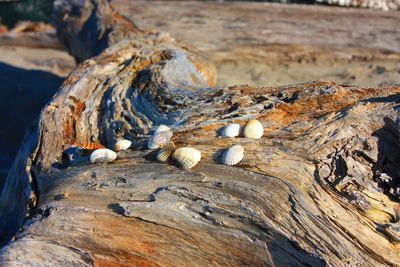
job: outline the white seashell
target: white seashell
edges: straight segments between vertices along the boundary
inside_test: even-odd
[[[160,150],[157,154],[157,158],[160,162],[164,162],[168,160],[171,155],[174,151],[175,150],[175,146],[173,142],[171,142],[167,144],[162,148]]]
[[[167,126],[162,124],[162,125],[157,126],[155,129],[153,134],[154,134],[165,131],[170,131],[171,129]]]
[[[223,164],[228,165],[235,165],[240,162],[243,158],[244,154],[244,149],[242,146],[238,145],[234,145],[232,146],[226,150],[224,152],[221,160]]]
[[[125,139],[122,139],[117,141],[114,147],[115,151],[120,151],[127,150],[131,145],[133,143],[129,140]]]
[[[189,147],[183,147],[175,150],[172,156],[174,160],[176,160],[179,165],[182,169],[189,169],[193,167],[200,161],[201,157],[201,153],[199,150]]]
[[[240,133],[240,129],[242,127],[238,124],[230,124],[224,128],[221,133],[221,136],[224,137],[235,137],[239,135]]]
[[[262,125],[258,120],[252,119],[248,121],[244,129],[244,137],[248,138],[259,139],[261,138],[264,132],[264,129]]]
[[[103,163],[113,161],[117,158],[117,154],[114,151],[104,148],[100,149],[98,149],[92,152],[90,156],[90,162],[93,163]]]
[[[173,132],[169,130],[170,131],[164,131],[158,132],[152,135],[150,139],[149,138],[148,147],[150,149],[156,149],[161,147],[165,145],[169,142],[173,135]]]

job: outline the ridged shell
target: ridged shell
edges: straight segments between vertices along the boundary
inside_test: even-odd
[[[259,139],[261,138],[264,132],[264,129],[262,125],[258,120],[253,119],[248,121],[244,129],[244,137],[248,138]]]
[[[200,161],[201,157],[201,153],[199,150],[189,147],[183,147],[175,150],[172,156],[173,159],[176,160],[179,165],[182,169],[189,169],[193,167]]]
[[[85,143],[79,146],[78,147],[83,150],[94,150],[98,149],[105,148],[104,146],[98,143],[94,143],[90,142],[89,143]]]
[[[148,144],[148,148],[151,149],[156,149],[161,147],[165,145],[169,142],[172,137],[173,133],[172,131],[164,131],[160,132],[153,134],[149,140]]]
[[[120,139],[122,140],[118,140],[115,144],[114,149],[115,147],[115,151],[121,151],[126,150],[131,146],[132,142],[130,140],[124,139]]]
[[[226,165],[235,165],[240,162],[243,158],[244,154],[244,150],[242,146],[238,145],[234,145],[232,146],[226,150],[224,152],[221,159],[222,163]]]
[[[238,124],[230,124],[224,128],[221,133],[221,136],[224,137],[235,137],[239,135],[240,133],[240,129],[242,127]]]
[[[153,135],[154,134],[165,131],[170,131],[170,128],[167,126],[162,124],[158,126],[155,128]]]
[[[103,163],[113,161],[117,158],[117,154],[114,151],[104,148],[100,149],[98,149],[92,152],[92,153],[90,156],[90,162],[94,164],[95,163]]]
[[[157,160],[161,162],[163,162],[167,161],[174,151],[175,150],[175,146],[173,142],[171,142],[167,144],[162,148],[161,148],[157,154]]]

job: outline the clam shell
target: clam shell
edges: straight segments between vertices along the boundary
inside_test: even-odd
[[[101,148],[103,149],[98,149],[92,152],[92,153],[90,156],[90,162],[94,164],[97,163],[103,163],[113,161],[117,158],[117,154],[113,151],[105,148]]]
[[[173,132],[169,130],[167,131],[163,131],[153,134],[149,140],[148,144],[148,148],[151,149],[156,149],[161,147],[165,145],[169,142],[172,137],[173,133]]]
[[[201,157],[201,152],[198,150],[194,148],[188,147],[183,147],[175,150],[172,156],[172,157],[179,165],[182,169],[189,169],[193,167],[200,161]]]
[[[221,136],[224,137],[235,137],[239,135],[240,133],[240,129],[242,127],[238,124],[230,124],[224,128],[221,133]]]
[[[155,128],[153,135],[154,134],[165,131],[170,131],[171,129],[167,126],[162,124],[158,126]]]
[[[114,147],[115,151],[121,151],[126,150],[131,146],[132,142],[129,140],[125,139],[121,139],[116,142]]]
[[[168,160],[171,155],[174,151],[175,150],[175,146],[173,142],[171,142],[167,144],[162,148],[161,148],[157,154],[157,160],[161,162],[164,162]]]
[[[244,149],[242,146],[238,145],[234,145],[232,146],[226,150],[224,152],[221,159],[222,163],[226,165],[235,165],[240,162],[243,158],[244,154]]]
[[[248,121],[244,129],[244,137],[248,138],[259,139],[261,138],[264,132],[264,129],[262,125],[258,120],[253,119]]]

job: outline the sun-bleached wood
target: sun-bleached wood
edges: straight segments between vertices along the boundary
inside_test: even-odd
[[[255,266],[339,266],[350,265],[379,266],[400,264],[396,227],[397,188],[396,183],[399,156],[399,129],[397,123],[400,87],[360,88],[323,81],[283,87],[260,87],[239,86],[214,88],[215,70],[199,53],[160,33],[145,33],[132,25],[123,28],[128,39],[107,43],[104,52],[100,47],[92,48],[94,38],[110,40],[119,34],[121,22],[130,24],[112,10],[105,1],[69,1],[57,0],[55,12],[64,41],[73,55],[82,62],[68,77],[58,92],[43,110],[37,128],[32,128],[7,179],[1,200],[11,206],[0,206],[0,212],[9,211],[0,221],[5,224],[13,214],[20,226],[25,218],[25,203],[30,203],[29,214],[15,240],[1,250],[0,261],[6,264],[37,264],[93,266],[126,266],[139,265],[162,266],[250,265]],[[173,163],[161,163],[156,160],[156,151],[145,150],[153,126],[167,124],[174,132],[172,140],[177,147],[191,146],[201,151],[202,159],[192,170],[182,170]],[[117,160],[108,164],[92,166],[87,160],[76,164],[65,159],[65,152],[73,146],[95,141],[109,148],[122,137],[133,141],[131,150],[119,152]],[[218,133],[229,123],[245,124],[250,118],[257,118],[265,128],[262,139],[220,138]],[[220,163],[221,152],[235,143],[244,147],[244,159],[237,166],[225,166]],[[89,23],[100,27],[83,27]]]

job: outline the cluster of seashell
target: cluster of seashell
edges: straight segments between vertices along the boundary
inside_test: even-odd
[[[263,125],[259,121],[255,119],[250,119],[243,128],[238,124],[230,124],[223,129],[221,133],[221,137],[236,137],[240,135],[242,130],[245,138],[259,139],[263,136],[264,130]],[[233,145],[224,151],[221,157],[221,163],[227,165],[235,165],[239,163],[243,159],[244,155],[244,148],[239,145]]]
[[[161,162],[166,162],[172,157],[182,169],[189,169],[194,167],[201,159],[201,152],[195,148],[187,147],[176,148],[173,142],[170,141],[173,135],[172,129],[165,125],[159,125],[154,131],[148,142],[148,149],[160,149],[157,154],[157,159]],[[243,129],[243,136],[247,138],[259,139],[263,136],[264,129],[261,123],[257,120],[251,118],[244,127],[238,124],[230,124],[223,129],[221,133],[221,137],[228,137],[232,138],[240,135]],[[84,150],[94,150],[90,156],[90,163],[103,163],[113,161],[117,158],[117,153],[100,145],[91,144],[81,148]],[[244,158],[244,148],[239,145],[233,145],[225,150],[221,158],[221,162],[226,165],[236,165]],[[131,146],[132,142],[125,139],[121,139],[116,142],[114,146],[115,151],[122,151],[127,149]]]
[[[243,129],[243,136],[247,138],[257,139],[261,138],[264,132],[264,129],[262,125],[259,121],[255,119],[250,119],[246,124]],[[230,124],[223,128],[223,129],[220,136],[223,137],[229,137],[231,138],[236,137],[240,135],[242,131],[242,126],[238,124]]]
[[[149,141],[148,146],[150,149],[161,148],[157,154],[157,159],[162,162],[167,161],[171,156],[179,165],[182,169],[189,169],[195,166],[201,159],[201,152],[195,148],[187,147],[175,148],[174,143],[169,141],[172,137],[172,131],[166,125],[161,125],[157,127]],[[233,138],[239,136],[242,131],[245,138],[260,139],[263,135],[264,129],[261,123],[255,119],[250,119],[243,128],[240,124],[228,124],[221,132],[221,137],[228,137]],[[233,145],[225,150],[221,157],[221,163],[227,165],[235,165],[242,161],[244,154],[244,148],[239,145]]]

